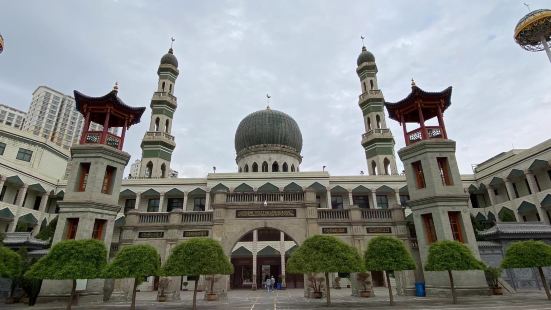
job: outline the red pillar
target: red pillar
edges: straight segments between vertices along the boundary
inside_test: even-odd
[[[420,103],[418,103],[418,107],[419,119],[421,127],[421,132],[422,140],[428,139],[427,138],[428,134],[426,130],[424,122],[424,118]]]
[[[90,111],[87,111],[83,128],[81,133],[80,144],[84,144],[85,142],[86,137],[86,133],[87,133],[89,129],[90,117]]]
[[[409,144],[409,136],[407,132],[406,124],[404,120],[404,116],[402,115],[400,115],[400,121],[402,125],[403,129],[403,133],[405,140],[405,145],[408,146]]]
[[[103,126],[103,130],[101,138],[101,144],[105,144],[106,142],[107,135],[109,123],[110,115],[110,109],[107,109],[106,117]]]
[[[125,135],[127,127],[128,120],[126,118],[125,121],[124,125],[122,129],[121,139],[119,144],[119,148],[117,149],[122,150],[123,145],[125,137]]]
[[[442,136],[445,139],[447,139],[447,135],[443,118],[442,110],[440,105],[438,105],[437,109],[438,115],[437,113],[439,126],[441,130]]]

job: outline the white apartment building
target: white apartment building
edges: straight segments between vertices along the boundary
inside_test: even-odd
[[[39,86],[33,93],[32,101],[24,123],[22,129],[32,132],[34,134],[51,141],[65,149],[69,149],[71,145],[78,142],[80,137],[84,120],[81,114],[77,112],[75,105],[75,101],[73,97],[65,94],[46,86]],[[91,122],[91,130],[102,131],[102,126]]]
[[[0,124],[17,128],[21,129],[25,120],[27,113],[24,112],[6,105],[0,104]]]

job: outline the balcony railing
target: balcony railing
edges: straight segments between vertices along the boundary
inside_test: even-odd
[[[193,211],[189,212],[184,212],[182,215],[182,223],[205,223],[209,224],[212,223],[213,217],[213,213],[210,211]]]
[[[168,223],[169,221],[169,214],[167,213],[141,213],[143,214],[139,214],[139,223],[151,224],[158,223]]]
[[[370,136],[374,134],[391,134],[390,129],[379,128],[375,128],[375,129],[368,130],[366,133],[362,134],[362,139],[364,140],[368,138]]]
[[[425,128],[427,132],[427,139],[442,138],[442,131],[440,127],[438,126],[426,126]],[[422,128],[419,128],[414,130],[407,133],[408,140],[410,144],[423,140],[422,133]]]
[[[264,201],[269,202],[302,202],[304,199],[304,193],[299,193],[228,193],[226,197],[226,202],[229,203],[256,203],[254,202],[263,203]]]
[[[176,97],[168,92],[154,92],[154,97],[168,97],[170,100],[175,101],[176,101]]]
[[[174,141],[174,136],[171,135],[165,132],[159,131],[150,131],[146,132],[146,137],[161,137],[169,140]]]
[[[365,99],[368,95],[373,96],[378,96],[382,95],[382,94],[381,90],[368,90],[368,91],[363,93],[360,95],[359,96],[359,100],[361,101]]]
[[[350,219],[350,213],[348,209],[318,209],[318,219],[323,220],[346,220]]]
[[[83,141],[87,144],[102,144],[102,140],[103,132],[101,131],[89,131],[84,133],[85,137]],[[115,135],[111,133],[107,132],[106,134],[105,141],[105,145],[107,145],[117,149],[121,149],[121,137]]]
[[[389,220],[392,218],[391,213],[391,211],[387,209],[362,209],[361,211],[361,215],[362,219],[373,220]]]

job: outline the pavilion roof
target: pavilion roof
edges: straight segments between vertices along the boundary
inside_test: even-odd
[[[423,113],[424,119],[427,120],[436,116],[437,116],[437,108],[440,104],[442,113],[451,105],[452,86],[449,87],[440,92],[428,92],[423,90],[417,86],[413,84],[411,93],[403,99],[397,102],[385,102],[385,105],[388,111],[390,118],[400,122],[401,118],[400,115],[403,115],[405,122],[411,122],[420,123],[419,116],[417,109],[417,103],[420,102]]]
[[[114,90],[103,96],[99,97],[91,97],[74,90],[74,95],[76,103],[76,108],[84,117],[89,110],[90,112],[90,121],[103,125],[105,117],[106,108],[111,107],[111,116],[109,122],[109,127],[123,127],[127,118],[128,121],[127,125],[130,126],[139,123],[140,119],[146,108],[144,107],[131,107],[124,103],[117,95],[117,91]]]

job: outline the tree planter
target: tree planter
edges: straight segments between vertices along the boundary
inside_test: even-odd
[[[365,298],[373,297],[372,296],[372,291],[368,290],[361,290],[363,291],[359,291],[359,296]]]
[[[161,295],[163,296],[158,296],[158,301],[161,302],[166,302],[167,298],[166,295]]]
[[[206,296],[207,301],[214,301],[218,300],[218,294],[216,293],[207,293]]]
[[[312,292],[312,298],[319,299],[321,299],[323,295],[322,292]]]
[[[503,295],[503,291],[502,287],[493,287],[492,290],[492,294],[495,295]]]

